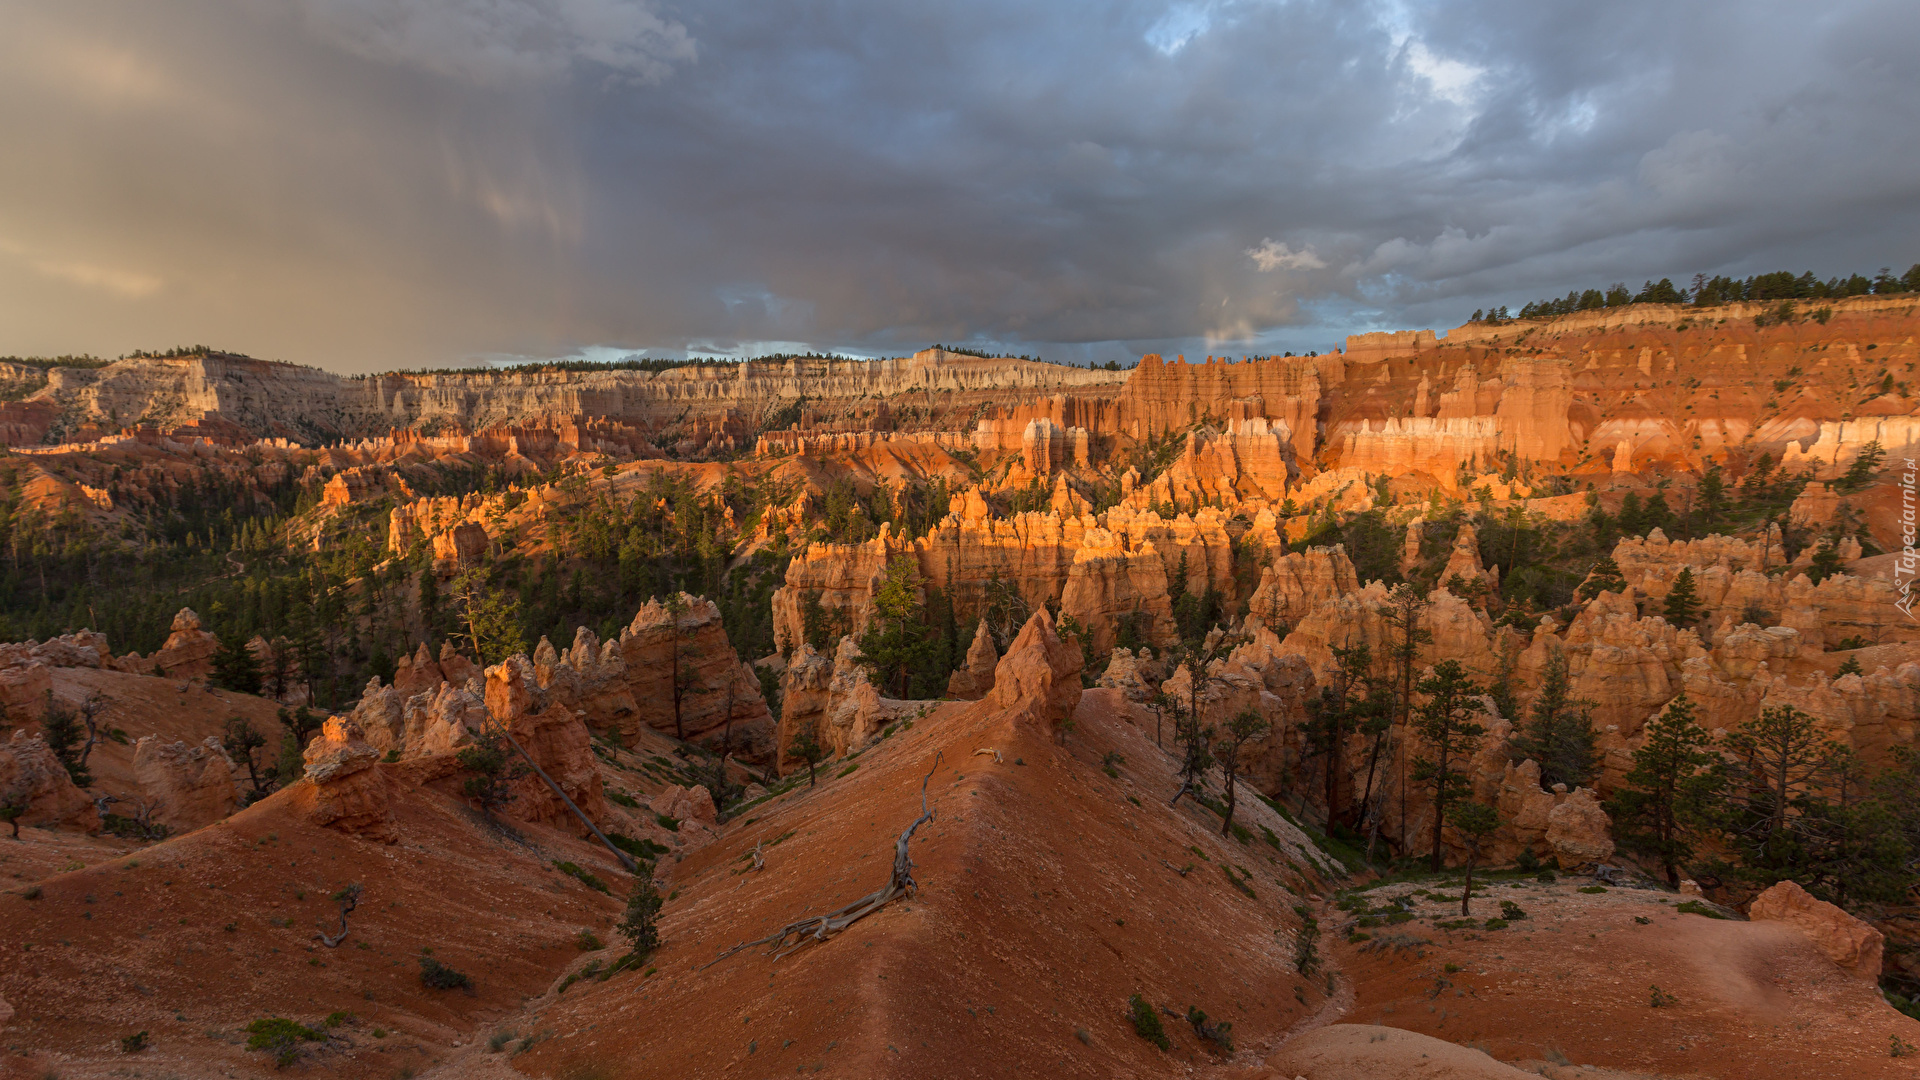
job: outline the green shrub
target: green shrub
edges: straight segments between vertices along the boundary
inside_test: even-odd
[[[1509,923],[1504,919],[1495,917],[1487,919],[1484,925],[1486,929],[1490,931],[1507,929]]]
[[[1654,1008],[1672,1007],[1678,1003],[1677,997],[1663,990],[1656,985],[1650,985],[1650,1006]]]
[[[1515,902],[1508,900],[1500,901],[1501,917],[1510,922],[1528,919],[1527,913]]]
[[[584,884],[604,894],[611,895],[605,883],[595,875],[572,862],[561,860],[555,860],[552,864],[556,869],[578,880]]]
[[[1129,998],[1129,1017],[1137,1035],[1164,1051],[1170,1049],[1171,1044],[1156,1010],[1137,993]]]
[[[245,1029],[249,1036],[247,1046],[248,1050],[265,1051],[273,1056],[277,1067],[283,1068],[294,1063],[299,1057],[298,1044],[303,1041],[324,1041],[327,1037],[325,1031],[304,1026],[292,1020],[280,1017],[267,1017],[254,1020]]]
[[[596,951],[602,949],[604,945],[591,929],[583,928],[578,933],[576,937],[576,945],[580,951]]]
[[[422,984],[430,988],[442,990],[461,989],[471,989],[471,981],[468,976],[442,964],[433,957],[423,955],[420,959],[421,972],[420,977]]]
[[[1601,894],[1609,891],[1606,887],[1598,885],[1581,886],[1577,891],[1584,894]]]
[[[1233,1023],[1224,1021],[1213,1024],[1208,1023],[1208,1015],[1196,1007],[1190,1005],[1186,1018],[1197,1034],[1202,1038],[1212,1042],[1223,1052],[1229,1054],[1233,1053],[1233,1045],[1230,1034]]]
[[[1714,919],[1726,919],[1727,916],[1698,900],[1689,900],[1676,905],[1675,910],[1679,912],[1698,915]]]
[[[638,808],[640,804],[634,797],[618,790],[608,789],[604,793],[608,800],[627,808]]]
[[[641,860],[655,860],[658,856],[668,853],[671,849],[665,845],[659,844],[647,838],[636,839],[617,832],[608,834],[608,839],[619,849]]]
[[[149,1046],[149,1034],[145,1029],[134,1034],[123,1037],[120,1041],[121,1052],[125,1054],[132,1054],[141,1052]]]
[[[655,814],[656,821],[663,828],[671,832],[679,832],[680,820],[665,814]]]

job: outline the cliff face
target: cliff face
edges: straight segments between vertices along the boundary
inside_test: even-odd
[[[320,441],[384,436],[392,429],[505,429],[560,416],[577,430],[600,421],[623,421],[649,430],[692,409],[702,418],[723,419],[729,409],[755,420],[770,407],[805,397],[830,410],[834,402],[940,396],[965,410],[982,401],[1009,401],[1046,390],[1118,388],[1124,374],[1011,359],[987,359],[930,349],[908,358],[868,361],[808,359],[648,371],[516,371],[378,375],[349,379],[315,369],[219,353],[172,359],[127,359],[98,368],[48,368],[46,384],[34,392],[13,416],[0,416],[0,432],[12,446],[40,442],[49,431],[91,425],[106,432],[144,424],[164,430],[204,424],[212,431],[246,437],[286,437]]]

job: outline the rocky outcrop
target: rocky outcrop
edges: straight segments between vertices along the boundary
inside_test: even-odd
[[[489,537],[484,526],[477,522],[463,522],[444,532],[434,534],[431,540],[436,563],[462,567],[473,565],[485,557],[489,543]]]
[[[395,686],[381,686],[377,676],[370,681],[350,717],[359,726],[368,744],[384,755],[391,754],[400,760],[454,753],[473,742],[474,736],[485,729],[487,715],[481,689],[476,683],[458,687],[443,681],[409,696],[401,690],[397,673]]]
[[[1559,866],[1568,870],[1603,862],[1613,854],[1614,844],[1611,835],[1611,820],[1602,807],[1596,793],[1582,786],[1569,793],[1563,791],[1564,785],[1556,785],[1556,804],[1548,814],[1546,841]]]
[[[41,717],[52,689],[52,675],[49,666],[26,656],[0,667],[0,717],[11,723],[36,723]]]
[[[832,709],[831,689],[835,671],[834,660],[817,652],[803,641],[791,655],[782,674],[781,691],[781,714],[777,738],[776,771],[781,777],[806,766],[804,761],[794,757],[792,751],[793,742],[802,732],[812,732],[823,748],[827,748],[826,723]]]
[[[100,824],[94,803],[72,780],[64,766],[39,735],[16,730],[6,744],[0,747],[0,801],[25,800],[25,809],[18,818],[19,825],[51,829],[96,830]]]
[[[951,674],[947,690],[947,696],[964,700],[978,700],[990,692],[994,684],[994,671],[1000,658],[984,618],[977,625],[976,633],[967,653],[965,666],[957,669]]]
[[[190,609],[182,608],[173,619],[169,636],[161,648],[149,659],[154,672],[175,678],[204,676],[212,670],[212,659],[219,646],[218,637],[203,628],[200,617]]]
[[[1311,547],[1305,551],[1283,553],[1262,569],[1260,583],[1248,601],[1247,613],[1272,628],[1291,627],[1336,598],[1356,591],[1359,587],[1356,572],[1342,545]]]
[[[1484,586],[1490,589],[1497,587],[1497,578],[1489,575],[1481,563],[1476,530],[1470,523],[1462,522],[1450,551],[1448,560],[1439,577],[1442,586],[1451,589],[1457,577],[1470,586]]]
[[[533,664],[522,654],[486,669],[485,705],[493,720],[505,728],[533,762],[586,815],[597,823],[607,819],[608,807],[584,717],[560,697],[540,688]],[[571,831],[585,831],[577,818],[539,775],[523,775],[511,782],[515,798],[507,811],[521,820],[548,824]]]
[[[678,785],[670,785],[650,800],[649,809],[658,814],[673,818],[683,823],[691,822],[711,827],[718,822],[718,812],[708,788],[700,785],[684,788]]]
[[[624,665],[625,688],[635,712],[624,716],[603,703],[603,711],[614,711],[602,721],[629,737],[643,725],[764,765],[774,762],[776,734],[772,715],[761,695],[757,675],[739,659],[726,636],[718,608],[711,601],[681,593],[678,598],[679,611],[657,600],[643,606],[619,639],[617,651]]]
[[[1080,649],[1059,639],[1051,617],[1043,608],[1032,615],[995,669],[994,687],[984,700],[994,709],[1006,713],[1015,727],[1029,726],[1051,738],[1056,737],[1062,723],[1071,718],[1083,692],[1079,676],[1083,663]]]
[[[398,833],[391,819],[391,802],[387,779],[376,765],[381,753],[366,742],[357,723],[346,717],[330,717],[304,751],[305,781],[295,787],[293,797],[312,823],[387,843],[397,842]]]
[[[1876,984],[1881,974],[1884,936],[1880,931],[1848,914],[1837,906],[1814,898],[1793,881],[1783,881],[1764,891],[1751,902],[1747,915],[1754,921],[1780,921],[1792,925],[1838,965],[1862,980]]]
[[[1829,647],[1850,636],[1873,643],[1920,640],[1920,628],[1897,607],[1899,595],[1890,581],[1835,574],[1816,585],[1804,574],[1767,572],[1786,564],[1779,531],[1776,525],[1754,542],[1716,535],[1689,541],[1671,541],[1657,528],[1642,539],[1622,539],[1612,554],[1628,586],[1648,611],[1660,611],[1682,568],[1691,568],[1705,627],[1734,626],[1747,622],[1792,627],[1813,647]]]
[[[1098,687],[1118,689],[1131,701],[1144,704],[1153,698],[1161,680],[1150,649],[1142,648],[1137,655],[1130,650],[1117,648],[1112,651],[1107,665],[1097,683]]]
[[[173,833],[187,832],[226,817],[239,807],[241,796],[234,764],[226,754],[218,737],[210,736],[201,743],[191,745],[183,741],[165,742],[150,734],[137,740],[132,769],[150,820],[165,826]]]

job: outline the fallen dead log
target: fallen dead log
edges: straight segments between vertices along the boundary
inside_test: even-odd
[[[767,954],[777,960],[814,942],[822,942],[895,900],[911,895],[918,889],[911,873],[914,864],[909,855],[909,843],[917,828],[934,817],[927,799],[928,784],[942,757],[938,751],[922,786],[922,813],[900,835],[896,842],[895,860],[888,882],[880,888],[837,909],[820,915],[807,916],[789,923],[778,931],[760,939],[738,943],[696,970],[703,970],[746,949],[768,944]]]

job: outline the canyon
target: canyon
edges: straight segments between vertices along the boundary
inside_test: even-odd
[[[128,1064],[198,1076],[269,1068],[247,1025],[298,1016],[289,1064],[351,1076],[690,1076],[815,1070],[855,1075],[1362,1076],[1433,1060],[1456,1076],[1900,1075],[1899,1047],[1919,1042],[1920,930],[1905,869],[1860,886],[1847,868],[1761,874],[1709,823],[1672,867],[1624,819],[1665,719],[1686,712],[1719,769],[1765,717],[1799,717],[1836,783],[1892,815],[1920,753],[1920,626],[1907,610],[1902,507],[1920,434],[1920,296],[1892,293],[1783,317],[1777,304],[1658,305],[1348,338],[1339,352],[1088,369],[932,348],[906,358],[342,376],[221,353],[0,371],[0,460],[14,644],[0,644],[0,799],[22,839],[0,836],[0,949],[27,961],[0,970],[1,1075],[95,1075]],[[847,927],[727,950],[879,888],[887,899]],[[661,899],[657,948],[627,950],[615,930],[643,886]],[[1528,740],[1542,715],[1580,717],[1579,765]],[[465,991],[421,982],[428,959],[471,976]],[[1468,686],[1454,712],[1436,708],[1449,671]],[[1467,829],[1458,805],[1486,807],[1488,828]],[[1830,797],[1811,780],[1795,815]]]

